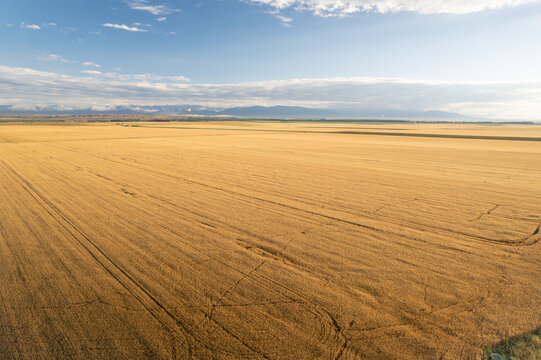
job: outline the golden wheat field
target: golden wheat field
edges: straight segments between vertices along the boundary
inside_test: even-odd
[[[483,347],[541,327],[541,126],[505,125],[388,124],[384,125],[233,122],[208,123],[39,125],[0,125],[0,359],[443,359],[480,359]]]

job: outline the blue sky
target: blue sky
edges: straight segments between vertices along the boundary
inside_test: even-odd
[[[385,108],[415,111],[442,110],[482,117],[525,119],[541,119],[541,12],[541,2],[533,0],[253,0],[168,1],[153,0],[2,0],[0,6],[0,105],[29,110],[37,106],[55,106],[67,109],[131,106],[189,104],[218,107],[254,105],[296,105],[326,108]]]

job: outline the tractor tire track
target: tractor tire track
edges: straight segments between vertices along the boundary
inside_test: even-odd
[[[131,275],[121,268],[92,241],[77,228],[63,213],[24,178],[9,165],[4,161],[0,159],[0,163],[11,173],[13,179],[21,184],[32,198],[66,231],[85,249],[92,258],[146,309],[148,313],[158,321],[170,334],[172,342],[172,357],[176,358],[177,343],[181,342],[185,343],[188,359],[193,357],[191,342],[198,340],[185,328],[183,324],[176,319],[173,314],[150,293],[135,280]]]
[[[147,289],[141,285],[129,274],[113,261],[96,245],[73,224],[57,207],[44,197],[41,193],[4,161],[0,160],[4,167],[10,171],[14,179],[24,185],[25,189],[46,211],[53,218],[73,237],[78,241],[103,268],[145,307],[145,309],[169,331],[174,335],[175,331],[175,326],[180,328],[185,336],[190,358],[194,358],[193,349],[188,341],[197,343],[198,346],[211,350],[213,349],[188,329],[188,326],[183,324]],[[215,319],[211,319],[214,324],[230,337],[238,342],[255,354],[264,359],[271,359],[268,355],[252,346]],[[184,244],[204,255],[245,276],[246,274],[239,270],[183,241]],[[152,308],[144,303],[144,299],[153,303],[163,312],[162,316],[157,317]],[[160,224],[159,226],[173,234],[180,239],[184,238],[180,234]],[[143,293],[138,295],[130,286],[132,286]],[[205,312],[199,309],[203,316],[207,316]],[[172,353],[174,354],[177,348],[173,346]],[[292,303],[297,303],[297,301],[290,299]],[[89,243],[90,247],[85,245],[84,242]],[[94,249],[99,254],[96,254],[91,250]],[[276,291],[269,287],[269,291]],[[170,324],[172,319],[175,324]],[[118,271],[120,274],[114,274]],[[66,223],[65,225],[60,219]],[[79,238],[82,237],[84,241]]]
[[[235,196],[271,204],[277,206],[297,211],[351,225],[376,232],[390,234],[411,240],[418,241],[423,241],[415,237],[406,235],[402,233],[365,224],[360,223],[356,221],[349,220],[298,207],[248,194],[223,188],[198,181],[153,170],[132,162],[120,161],[73,149],[55,146],[48,144],[49,146],[86,155],[133,168],[139,171],[144,171],[155,176],[157,175],[166,178],[173,179],[215,190]],[[513,246],[527,246],[532,244],[523,241],[509,240],[499,240],[477,235],[467,234],[469,233],[419,223],[402,221],[386,217],[385,222],[390,223],[410,229],[415,230],[434,230],[438,233],[453,236],[460,235],[472,240],[496,245]],[[368,212],[364,215],[377,221],[380,220]]]

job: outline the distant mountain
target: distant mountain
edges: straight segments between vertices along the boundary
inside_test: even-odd
[[[244,118],[293,119],[297,118],[310,119],[350,119],[361,118],[380,119],[443,120],[472,120],[472,118],[455,113],[440,111],[429,111],[419,112],[388,109],[325,109],[291,106],[272,106],[268,107],[262,106],[236,107],[221,109],[192,105],[166,105],[144,106],[118,106],[99,110],[90,108],[84,109],[60,110],[55,107],[38,107],[32,110],[19,110],[3,104],[0,108],[0,114],[22,114],[65,115],[102,115],[106,114],[117,115],[158,115],[227,116]]]
[[[424,120],[432,119],[437,120],[472,120],[473,118],[460,114],[456,113],[441,111],[406,111],[390,109],[366,110],[357,110],[354,109],[341,112],[346,118],[354,117],[381,119],[401,119]]]
[[[471,118],[455,113],[440,111],[433,111],[419,112],[392,110],[385,109],[379,110],[353,109],[333,109],[335,110],[300,107],[284,106],[274,106],[270,107],[256,106],[251,107],[241,107],[225,109],[219,114],[240,117],[275,118],[325,118],[329,119],[346,118],[396,119],[417,119],[421,120],[425,119],[466,120]]]
[[[289,106],[274,106],[270,107],[260,106],[253,106],[249,107],[240,107],[228,108],[219,112],[220,115],[227,115],[239,117],[277,118],[297,118],[301,117],[306,118],[328,118],[340,116],[339,112],[331,110],[323,109]]]

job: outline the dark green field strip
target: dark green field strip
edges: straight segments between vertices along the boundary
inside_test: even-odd
[[[446,134],[434,134],[412,133],[401,133],[385,132],[377,131],[379,132],[356,131],[342,131],[338,132],[331,132],[329,133],[348,134],[371,135],[396,136],[421,137],[434,138],[468,139],[481,140],[496,140],[519,141],[541,141],[541,137],[531,137],[509,136],[497,136],[475,135]]]
[[[362,135],[394,136],[409,137],[436,138],[462,139],[481,140],[494,140],[517,141],[532,141],[541,142],[541,137],[502,136],[478,135],[444,134],[409,133],[403,132],[366,131],[325,131],[303,130],[264,129],[236,128],[213,127],[211,128],[203,127],[181,126],[163,126],[141,125],[121,125],[123,126],[149,128],[169,128],[195,130],[213,130],[236,131],[266,132],[279,133],[305,133],[328,134],[339,134]]]

